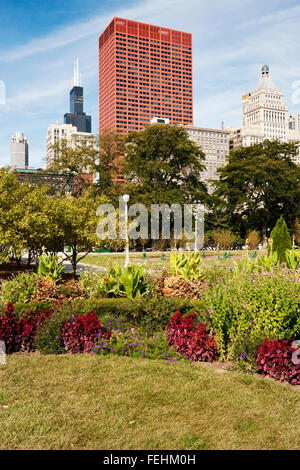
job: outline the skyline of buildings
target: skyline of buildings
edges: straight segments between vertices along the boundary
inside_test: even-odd
[[[73,86],[70,92],[70,113],[65,113],[64,118],[64,123],[51,124],[48,128],[46,140],[46,166],[49,167],[58,156],[59,151],[52,146],[60,142],[64,141],[74,147],[82,139],[95,136],[91,132],[91,116],[84,113],[83,108],[84,103],[83,94],[83,88],[81,84],[79,73],[79,65],[78,58],[74,64],[74,71]]]
[[[289,116],[288,107],[283,94],[274,82],[267,65],[263,66],[261,76],[253,92],[242,96],[242,111],[243,121],[241,127],[221,129],[213,129],[193,125],[193,87],[192,34],[166,28],[115,17],[99,37],[99,130],[109,127],[113,127],[123,133],[142,129],[156,119],[183,125],[187,128],[191,139],[201,146],[206,156],[205,164],[207,168],[203,175],[204,180],[218,178],[217,169],[225,165],[229,151],[241,145],[250,145],[268,139],[278,139],[283,142],[300,140],[300,113]],[[74,77],[73,86],[70,92],[70,112],[64,114],[64,124],[57,123],[49,125],[46,143],[46,155],[47,167],[57,156],[56,150],[51,149],[52,145],[64,139],[68,142],[77,142],[84,137],[91,136],[91,116],[83,112],[83,88],[80,83],[78,59],[74,66]],[[22,157],[23,167],[28,166],[28,141],[27,143],[27,161]],[[299,152],[295,162],[300,164]]]

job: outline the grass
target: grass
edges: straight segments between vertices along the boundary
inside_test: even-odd
[[[165,268],[169,269],[170,252],[164,252],[166,259],[162,261],[161,256],[163,252],[146,252],[147,258],[143,259],[143,253],[130,252],[130,262],[145,265],[145,270],[154,273],[159,273]],[[93,253],[95,254],[90,254],[85,257],[82,262],[92,266],[103,267],[103,272],[116,265],[124,265],[125,259],[125,253],[119,253],[106,254]],[[219,266],[224,267],[231,266],[233,259],[241,258],[246,253],[242,251],[231,251],[231,257],[227,259],[224,258],[225,251],[220,251],[220,260],[217,260],[217,252],[207,251],[206,250],[203,262],[203,266],[206,267]]]
[[[0,409],[1,431],[0,449],[154,449],[300,449],[299,423],[300,417],[299,390],[264,379],[208,367],[183,363],[174,364],[161,361],[140,360],[121,357],[104,357],[89,355],[42,356],[38,353],[28,354],[16,354],[8,357],[6,366],[0,366]]]

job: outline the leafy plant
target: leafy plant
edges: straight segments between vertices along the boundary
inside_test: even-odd
[[[287,267],[293,270],[296,270],[300,268],[300,252],[295,250],[287,250],[286,253],[286,257]]]
[[[1,298],[4,302],[8,302],[17,303],[17,302],[24,303],[28,302],[35,293],[37,289],[36,283],[37,275],[34,273],[21,273],[9,280],[3,281],[2,285],[1,294]]]
[[[126,294],[127,298],[131,299],[145,295],[146,291],[147,284],[146,283],[143,275],[144,271],[144,266],[137,267],[136,265],[129,265],[121,271],[121,282]]]
[[[256,272],[269,271],[274,268],[277,264],[277,252],[271,252],[267,255],[260,255],[259,257],[255,258],[244,257],[243,259],[235,261],[234,270],[235,275],[239,275],[241,272],[252,273]]]
[[[5,341],[6,349],[7,354],[21,351],[21,352],[25,351],[29,352],[34,350],[34,343],[36,334],[39,327],[47,316],[51,315],[51,309],[42,311],[30,312],[25,315],[20,319],[14,311],[13,305],[10,301],[7,305],[6,311],[0,313],[0,340]]]
[[[265,339],[264,343],[258,349],[256,361],[258,371],[265,376],[268,376],[281,381],[287,381],[295,385],[300,383],[300,363],[296,364],[292,359],[293,355],[296,350],[293,345],[284,340],[283,341],[271,340]]]
[[[121,297],[125,296],[130,299],[136,298],[145,295],[147,290],[147,283],[143,273],[144,273],[144,266],[138,267],[135,265],[128,265],[125,269],[120,266],[116,266],[111,268],[106,276],[102,276],[91,273],[85,273],[81,275],[80,281],[86,292],[89,297]]]
[[[172,316],[167,326],[167,337],[170,345],[174,345],[177,352],[194,361],[207,361],[211,362],[217,359],[219,354],[218,351],[218,346],[214,336],[212,333],[208,333],[206,329],[207,325],[199,323],[196,329],[194,322],[195,314],[189,314],[183,318],[180,312],[178,312],[173,316]]]
[[[58,256],[44,253],[39,257],[39,264],[37,273],[39,277],[44,277],[46,280],[51,281],[59,282],[62,278],[62,272],[64,268],[63,261],[59,262],[57,257]]]
[[[100,340],[101,338],[110,339],[111,334],[111,330],[106,330],[100,322],[95,312],[85,314],[75,317],[68,321],[66,321],[62,330],[61,335],[65,348],[68,352],[73,353],[88,352],[92,350],[95,342]]]
[[[201,256],[200,251],[190,253],[182,254],[173,252],[170,257],[170,270],[171,274],[193,281],[203,280],[205,278],[204,273],[202,267],[202,260]]]

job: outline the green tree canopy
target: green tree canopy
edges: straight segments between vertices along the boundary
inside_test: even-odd
[[[205,156],[199,147],[190,139],[186,130],[182,127],[174,125],[158,124],[153,124],[138,132],[132,132],[127,136],[124,169],[126,180],[130,182],[129,189],[131,195],[140,202],[148,205],[152,203],[194,203],[198,202],[205,203],[207,196],[207,190],[204,184],[200,181],[201,173],[205,167],[203,163]]]
[[[247,147],[238,148],[230,153],[228,165],[219,169],[220,179],[216,184],[215,196],[219,198],[219,205],[225,213],[230,214],[230,225],[243,236],[250,230],[257,229],[265,236],[271,229],[282,214],[289,225],[292,225],[300,211],[300,167],[293,162],[291,158],[297,154],[297,144],[265,140],[264,142]]]

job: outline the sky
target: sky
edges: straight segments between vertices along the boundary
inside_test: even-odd
[[[64,113],[69,111],[69,94],[72,84],[74,59],[78,58],[84,88],[85,112],[92,115],[92,131],[98,132],[98,38],[113,17],[117,16],[192,33],[193,40],[194,116],[194,125],[220,129],[222,120],[228,126],[241,126],[242,116],[241,96],[254,90],[263,64],[269,65],[272,78],[285,95],[290,114],[300,112],[300,100],[294,97],[300,82],[299,35],[300,25],[300,0],[163,0],[47,0],[0,0],[1,11],[0,24],[0,166],[10,164],[9,138],[17,131],[23,132],[29,139],[29,165],[36,167],[45,167],[47,129],[50,124],[63,121]],[[6,91],[5,104],[1,98],[4,83]]]

